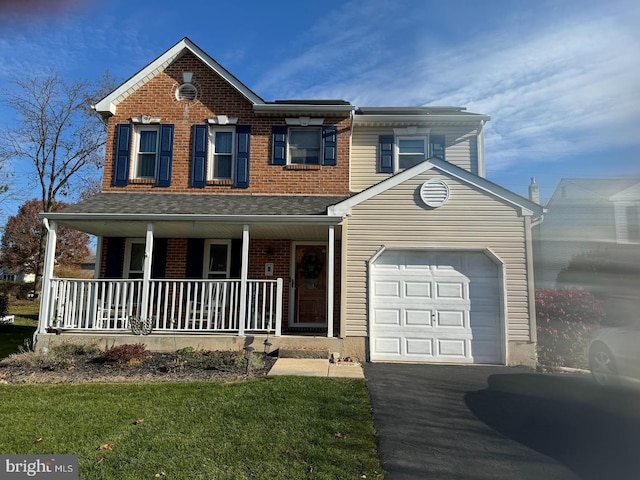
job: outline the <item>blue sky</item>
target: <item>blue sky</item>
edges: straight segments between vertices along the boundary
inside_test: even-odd
[[[531,176],[536,176],[543,200],[549,198],[561,178],[640,175],[640,2],[628,0],[593,1],[589,0],[497,0],[493,1],[365,0],[326,2],[282,0],[230,2],[196,1],[0,0],[0,89],[9,89],[13,77],[54,67],[67,79],[97,80],[107,70],[116,78],[124,81],[186,35],[265,100],[293,98],[341,98],[360,106],[454,105],[492,116],[486,131],[487,178],[525,196]],[[14,186],[24,199],[37,196],[20,177]],[[12,112],[0,107],[0,126],[15,122]],[[5,215],[15,213],[17,203],[3,205]]]

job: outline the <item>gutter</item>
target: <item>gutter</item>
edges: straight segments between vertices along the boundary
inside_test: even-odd
[[[277,224],[339,225],[343,219],[343,215],[210,215],[188,214],[137,214],[103,213],[99,214],[91,213],[57,213],[49,212],[39,215],[45,221],[49,220],[64,221],[84,221],[88,220],[101,221],[126,221],[165,222],[169,221],[180,222],[224,223],[247,224],[262,224],[266,223]]]

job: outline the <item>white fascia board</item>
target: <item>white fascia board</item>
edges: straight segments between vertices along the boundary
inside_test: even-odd
[[[168,61],[177,58],[183,50],[188,50],[223,78],[244,96],[253,104],[260,104],[265,102],[244,85],[229,72],[201,49],[187,38],[184,38],[134,75],[101,100],[95,104],[94,109],[101,113],[116,114],[116,105],[114,101],[129,90],[133,88],[137,85],[141,86],[146,83],[145,79],[155,70]]]
[[[160,221],[219,223],[270,224],[298,224],[337,225],[342,222],[344,216],[330,215],[209,215],[187,214],[130,214],[108,213],[97,214],[93,213],[78,213],[48,212],[40,214],[41,218],[54,221],[61,220],[71,220],[120,221],[145,221],[149,222]]]
[[[640,200],[640,182],[633,185],[609,197],[609,200],[613,202],[618,201],[635,201]]]
[[[429,123],[444,122],[476,123],[489,121],[490,117],[486,115],[474,114],[441,115],[439,114],[403,115],[360,115],[356,114],[354,117],[354,125],[373,125],[377,124],[381,125],[394,124]]]
[[[285,114],[294,113],[303,113],[324,114],[349,115],[356,107],[352,105],[315,105],[293,104],[263,104],[255,104],[253,107],[254,112],[258,113],[270,114],[281,113]]]
[[[402,183],[427,170],[434,167],[429,161],[425,161],[408,169],[396,174],[337,204],[327,207],[328,215],[344,216],[350,214],[351,208],[389,189]]]
[[[433,164],[436,169],[441,171],[490,194],[520,208],[521,215],[525,216],[540,215],[546,211],[545,208],[517,194],[472,173],[437,158],[433,158],[428,161]]]
[[[432,158],[409,169],[403,171],[335,205],[328,207],[328,215],[338,215],[345,216],[350,214],[351,208],[365,201],[426,171],[434,168],[463,182],[474,186],[519,208],[522,216],[540,215],[547,211],[543,207],[480,177],[472,173],[437,158]]]

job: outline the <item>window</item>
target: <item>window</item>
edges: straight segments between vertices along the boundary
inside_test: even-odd
[[[204,278],[211,279],[224,279],[229,278],[230,274],[231,242],[227,240],[210,240],[205,243],[204,268]]]
[[[289,131],[289,158],[291,164],[316,165],[320,165],[321,141],[321,129],[317,128],[291,128]]]
[[[445,135],[431,135],[428,128],[407,127],[394,129],[394,134],[379,135],[378,142],[377,172],[390,174],[410,168],[430,158],[439,158],[445,161]]]
[[[209,180],[232,180],[234,155],[235,133],[233,129],[211,129],[210,142],[211,159],[207,175]]]
[[[156,165],[158,146],[158,127],[138,127],[136,130],[136,153],[134,159],[134,178],[155,178],[156,174]]]
[[[127,239],[125,247],[124,278],[135,279],[143,278],[145,251],[145,240],[141,239]]]
[[[126,124],[117,124],[116,129],[116,141],[114,154],[113,175],[113,186],[127,186],[131,180],[138,180],[134,183],[153,184],[158,187],[167,187],[171,186],[174,124],[147,124],[151,122],[159,122],[161,118],[157,117],[140,116],[142,117],[132,117],[132,123]],[[136,122],[147,122],[141,125]]]
[[[397,137],[397,154],[398,170],[403,170],[414,166],[422,162],[427,158],[426,153],[426,137]]]
[[[290,127],[286,125],[273,125],[272,130],[272,140],[271,161],[272,165],[292,166],[292,169],[307,169],[303,166],[309,165],[311,170],[318,170],[323,166],[336,166],[338,151],[337,145],[338,133],[338,127],[334,125],[311,127]],[[311,125],[318,125],[312,121],[322,119],[312,119]]]

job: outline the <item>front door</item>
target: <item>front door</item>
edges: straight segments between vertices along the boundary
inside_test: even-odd
[[[327,300],[326,293],[326,245],[302,245],[295,245],[293,272],[294,281],[292,286],[293,310],[293,324],[297,326],[318,327],[326,326],[326,304]]]

